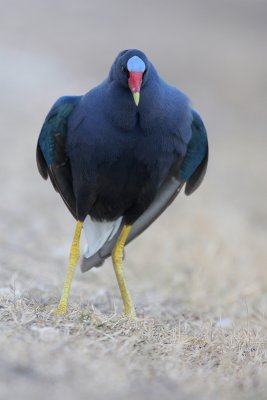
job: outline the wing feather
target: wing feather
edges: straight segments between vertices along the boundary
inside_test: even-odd
[[[192,136],[190,141],[188,145],[187,152],[181,166],[180,170],[179,175],[182,180],[186,182],[185,189],[185,194],[190,195],[199,187],[203,180],[207,169],[208,161],[208,142],[207,133],[204,125],[200,117],[196,111],[193,111],[193,119],[191,127],[192,131]]]
[[[61,196],[72,215],[76,218],[76,202],[73,190],[71,166],[65,150],[66,141],[68,130],[68,119],[72,111],[79,101],[80,97],[76,96],[71,97],[63,97],[58,100],[51,109],[46,118],[40,133],[37,145],[36,154],[37,167],[42,177],[45,179],[49,176],[54,188]]]

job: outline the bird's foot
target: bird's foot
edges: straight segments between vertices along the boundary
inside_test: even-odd
[[[137,318],[135,308],[131,299],[129,292],[128,293],[128,297],[127,295],[126,300],[124,296],[123,302],[124,301],[126,303],[124,307],[124,313],[126,317],[133,320]]]
[[[125,316],[130,320],[136,320],[137,318],[136,314],[135,309],[130,312],[125,312]]]
[[[57,311],[57,315],[60,316],[61,316],[67,313],[68,309],[67,302],[61,300],[58,306]]]
[[[66,278],[63,292],[57,311],[57,315],[61,316],[62,315],[66,313],[67,313],[68,307],[68,299],[71,285],[75,269],[80,257],[79,243],[82,227],[83,226],[81,221],[77,221],[75,232],[73,240],[71,247],[69,258],[69,265]]]

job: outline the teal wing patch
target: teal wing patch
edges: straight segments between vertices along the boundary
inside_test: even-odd
[[[72,177],[70,165],[65,149],[65,145],[68,131],[68,119],[73,110],[80,100],[80,96],[66,97],[68,96],[59,98],[57,101],[52,107],[45,120],[39,136],[36,153],[36,157],[38,169],[42,177],[45,179],[49,176],[52,183],[55,189],[61,196],[72,214],[76,219],[76,203],[73,191],[72,182]]]
[[[190,141],[188,145],[187,152],[183,160],[182,164],[180,168],[180,178],[186,183],[185,190],[186,195],[190,195],[192,193],[198,188],[202,181],[205,175],[207,167],[208,161],[208,142],[207,133],[204,125],[199,115],[193,110],[192,132],[192,136]]]

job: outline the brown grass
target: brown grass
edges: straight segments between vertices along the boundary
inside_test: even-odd
[[[56,398],[57,394],[68,399],[88,397],[97,399],[112,398],[174,398],[189,398],[206,399],[218,397],[222,399],[235,398],[265,398],[266,389],[267,329],[267,317],[257,310],[243,310],[243,316],[237,317],[218,318],[216,312],[195,312],[184,307],[174,316],[175,305],[165,304],[161,309],[161,318],[149,318],[149,311],[135,321],[131,321],[117,314],[103,314],[100,307],[86,306],[72,304],[68,315],[62,318],[55,316],[56,304],[45,303],[41,296],[46,297],[47,293],[40,290],[33,300],[33,293],[17,297],[15,292],[10,292],[8,296],[3,296],[1,300],[1,330],[0,334],[2,375],[3,379],[1,389],[4,397],[11,393],[14,398],[34,398],[38,391],[38,398]]]

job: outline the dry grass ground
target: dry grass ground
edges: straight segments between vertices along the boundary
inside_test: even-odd
[[[1,190],[0,223],[0,399],[137,399],[267,399],[267,271],[266,232],[267,228],[266,135],[266,21],[267,11],[266,2],[241,0],[216,2],[210,0],[179,2],[136,2],[137,8],[133,15],[132,2],[124,1],[54,1],[1,1],[0,24],[1,52],[0,75],[1,94],[0,169]],[[207,176],[199,191],[188,199],[182,194],[158,221],[127,249],[125,266],[127,278],[138,311],[138,321],[130,322],[121,316],[121,304],[110,260],[101,268],[83,275],[77,270],[71,294],[69,314],[63,318],[55,317],[55,311],[63,284],[74,222],[50,184],[43,182],[36,171],[34,155],[36,139],[46,112],[56,98],[63,94],[78,94],[84,92],[104,77],[112,60],[118,51],[127,47],[139,47],[146,51],[164,77],[186,91],[205,120],[209,132],[211,157]]]

